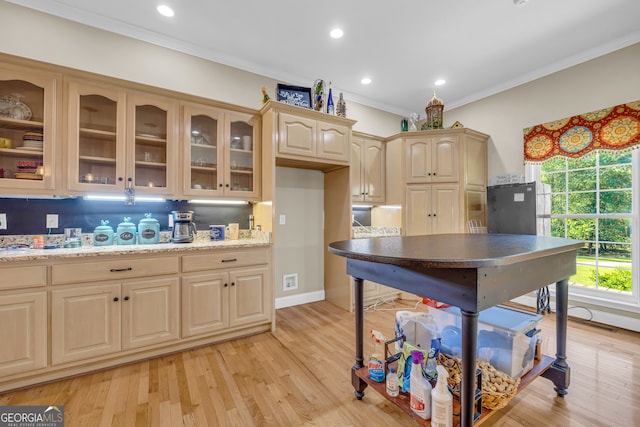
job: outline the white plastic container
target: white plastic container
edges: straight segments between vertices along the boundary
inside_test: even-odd
[[[422,366],[423,354],[419,351],[412,351],[412,364],[410,376],[410,406],[413,412],[423,419],[429,419],[431,416],[431,394],[432,388],[430,383],[422,374]]]
[[[399,394],[399,383],[398,376],[394,368],[390,368],[389,372],[386,377],[386,392],[389,396],[393,397],[397,397]]]
[[[447,387],[447,380],[448,374],[444,366],[438,365],[437,370],[438,373],[436,386],[431,393],[432,400],[431,419],[431,427],[452,427],[453,423],[453,413],[452,396]]]
[[[516,379],[528,372],[533,366],[538,329],[542,316],[537,314],[502,306],[495,306],[479,312],[478,321],[478,342],[477,357],[490,362],[492,366]],[[460,308],[454,307],[448,307],[440,309],[429,308],[429,312],[433,316],[438,327],[441,339],[440,351],[450,356],[461,357],[461,345],[462,341]]]

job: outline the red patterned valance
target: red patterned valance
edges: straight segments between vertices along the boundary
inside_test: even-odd
[[[525,163],[540,163],[553,157],[560,156],[572,158],[578,158],[596,150],[625,150],[640,145],[640,100],[629,103],[534,126],[524,129],[524,153]]]

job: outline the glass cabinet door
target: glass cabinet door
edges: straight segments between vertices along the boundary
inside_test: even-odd
[[[223,114],[219,109],[193,104],[184,104],[184,129],[183,140],[185,164],[183,178],[184,182],[183,189],[184,194],[197,196],[208,197],[218,196],[224,194],[224,186],[221,161],[223,160],[222,150],[223,132]]]
[[[55,173],[57,167],[55,159],[54,142],[56,135],[55,125],[53,121],[55,104],[54,94],[57,83],[56,76],[51,74],[34,72],[26,70],[0,67],[0,192],[15,194],[52,194],[56,184]]]
[[[259,197],[257,181],[258,171],[258,145],[257,141],[258,129],[257,120],[253,117],[249,115],[237,113],[227,113],[229,131],[226,160],[227,167],[225,180],[228,185],[225,189],[227,195],[247,199],[253,199]]]
[[[175,122],[176,106],[174,102],[164,98],[141,94],[131,94],[129,98],[129,120],[127,162],[127,176],[123,178],[127,187],[130,181],[136,190],[136,194],[151,194],[172,195],[173,193],[177,161],[175,149],[175,140],[177,127]]]
[[[69,82],[69,161],[68,186],[71,190],[94,191],[98,192],[111,191],[123,191],[123,184],[118,178],[124,175],[124,158],[125,154],[124,137],[124,92],[111,89],[97,87],[76,82]]]

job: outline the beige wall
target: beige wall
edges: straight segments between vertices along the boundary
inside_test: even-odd
[[[324,291],[324,265],[323,261],[324,251],[324,177],[322,172],[311,170],[277,167],[276,172],[275,217],[274,231],[275,275],[275,294],[276,298],[320,291]],[[299,282],[298,289],[290,291],[283,291],[282,281],[283,275],[297,273]],[[285,215],[285,224],[281,225],[279,220],[281,215]]]
[[[445,126],[450,126],[456,119],[466,126],[491,135],[491,142],[489,146],[489,176],[509,172],[524,173],[523,129],[538,124],[640,99],[640,43],[631,46],[517,87],[450,111],[445,111]]]

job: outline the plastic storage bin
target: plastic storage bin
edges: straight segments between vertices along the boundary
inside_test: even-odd
[[[479,312],[478,321],[478,342],[477,357],[490,362],[492,366],[516,379],[528,372],[533,366],[537,335],[539,331],[538,325],[543,316],[537,314],[501,306],[495,306]],[[461,357],[461,349],[462,341],[460,308],[455,307],[449,307],[440,309],[430,308],[429,312],[434,318],[441,337],[441,352],[450,356]]]

